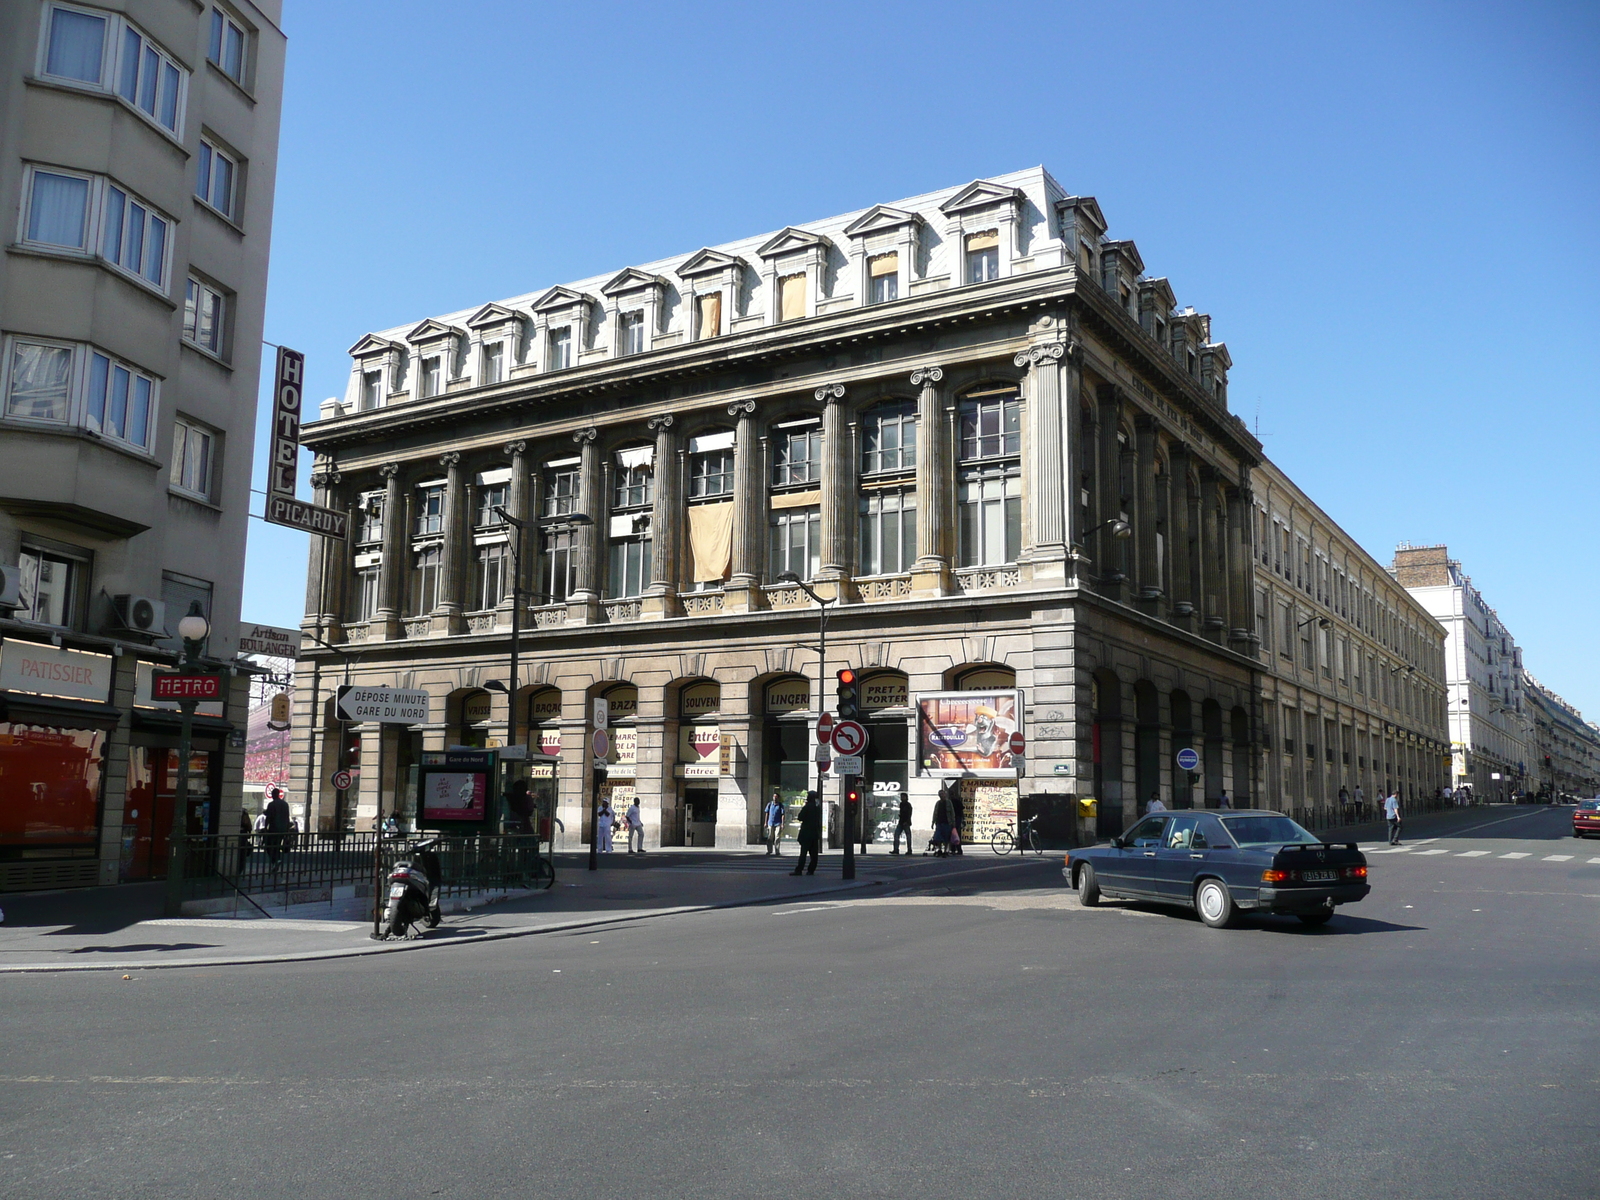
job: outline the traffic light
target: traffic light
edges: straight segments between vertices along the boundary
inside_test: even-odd
[[[853,669],[846,668],[837,671],[836,704],[836,714],[839,720],[856,720],[859,713],[859,703],[857,675]]]
[[[859,786],[850,786],[846,791],[846,800],[849,805],[858,805],[861,799],[861,791]]]

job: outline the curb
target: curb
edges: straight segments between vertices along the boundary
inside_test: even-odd
[[[297,962],[358,957],[467,945],[693,913],[756,906],[882,886],[885,881],[870,880],[810,890],[699,905],[687,905],[664,909],[623,911],[602,917],[598,916],[532,927],[490,931],[476,936],[434,940],[420,938],[412,941],[380,942],[365,946],[240,957],[126,962],[0,964],[0,975],[21,974],[164,970]]]

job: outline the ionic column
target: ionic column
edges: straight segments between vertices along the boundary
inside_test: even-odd
[[[1058,340],[1032,346],[1014,355],[1014,365],[1028,369],[1022,383],[1027,415],[1028,466],[1030,478],[1028,503],[1031,574],[1034,581],[1064,586],[1067,543],[1066,486],[1072,475],[1070,445],[1064,434],[1060,373],[1067,347]]]
[[[649,418],[648,427],[656,435],[653,472],[654,494],[651,523],[652,535],[652,577],[641,606],[641,616],[645,619],[670,617],[682,614],[677,595],[678,587],[682,513],[678,445],[678,437],[674,430],[675,417],[671,414],[664,414]]]
[[[440,464],[446,468],[447,476],[439,594],[433,611],[445,633],[458,633],[462,631],[462,614],[465,609],[464,585],[466,574],[463,565],[467,496],[460,451],[449,451],[440,456]]]
[[[399,637],[405,573],[405,516],[399,463],[390,462],[379,467],[379,473],[386,481],[383,515],[383,533],[379,588],[379,604],[374,620],[382,626],[384,638]],[[369,628],[368,640],[376,640],[374,632]]]
[[[603,531],[603,500],[597,428],[589,427],[571,435],[580,448],[579,500],[582,514],[588,517],[587,522],[576,524],[574,553],[576,557],[575,586],[568,602],[568,623],[592,623],[599,618],[599,585],[598,562]]]
[[[729,581],[724,585],[724,611],[747,611],[759,607],[762,556],[759,508],[764,503],[765,489],[755,417],[756,404],[753,399],[729,404],[728,413],[737,420],[734,470],[734,487]]]
[[[1136,422],[1136,474],[1135,478],[1136,498],[1135,534],[1136,540],[1138,597],[1154,609],[1163,593],[1156,553],[1156,526],[1157,520],[1155,474],[1155,449],[1156,431],[1153,419],[1142,415]]]
[[[813,395],[823,406],[823,459],[820,531],[821,545],[819,579],[836,581],[839,596],[843,600],[850,572],[849,559],[850,529],[856,502],[855,471],[851,447],[843,411],[844,384],[831,384],[816,388]]]
[[[951,589],[950,514],[953,491],[951,477],[953,460],[943,429],[939,383],[945,374],[940,366],[927,366],[914,371],[910,378],[912,385],[919,388],[917,433],[916,480],[917,560],[912,571],[913,595],[927,597],[947,594]]]
[[[1229,581],[1229,642],[1238,644],[1239,649],[1246,650],[1254,632],[1251,614],[1253,590],[1250,586],[1248,549],[1247,496],[1242,488],[1230,488],[1227,500],[1227,532],[1226,565]]]
[[[345,582],[351,557],[349,548],[354,540],[353,530],[346,530],[351,535],[344,541],[312,535],[307,575],[306,615],[319,631],[318,635],[329,642],[339,640],[336,629],[343,607]],[[319,466],[311,475],[315,505],[330,509],[340,507],[335,489],[342,476],[332,466]]]
[[[518,592],[528,590],[530,556],[538,551],[536,544],[528,535],[527,528],[531,520],[530,483],[527,472],[525,441],[516,441],[502,446],[502,452],[511,460],[511,475],[508,493],[507,511],[521,526],[513,525],[508,532],[513,549],[512,562],[512,584],[497,606],[501,609],[508,609],[519,602]]]

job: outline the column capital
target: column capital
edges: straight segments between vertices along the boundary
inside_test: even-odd
[[[508,455],[513,456],[524,454],[527,445],[526,441],[516,441],[507,443],[502,446],[502,452]]]
[[[736,417],[753,414],[757,406],[755,400],[745,400],[730,403],[727,408],[729,415]]]
[[[944,378],[944,369],[937,364],[919,368],[912,372],[910,379],[911,385],[919,387],[926,383],[939,383]]]
[[[1014,355],[1013,361],[1015,366],[1024,368],[1038,366],[1044,363],[1058,361],[1075,353],[1079,345],[1075,338],[1067,341],[1054,341],[1032,345]]]
[[[439,459],[440,465],[447,468],[455,466],[459,464],[461,460],[461,455],[459,451],[448,451],[440,455]]]
[[[378,473],[387,480],[392,480],[401,471],[401,465],[397,462],[390,462],[379,465]]]
[[[576,443],[582,445],[594,442],[598,436],[598,429],[593,426],[575,431],[572,436],[572,440]]]
[[[342,475],[337,469],[329,468],[329,469],[313,471],[309,478],[314,488],[326,488],[342,481]]]
[[[674,414],[661,414],[648,419],[647,426],[652,432],[673,427],[675,420]]]
[[[821,385],[814,390],[814,398],[819,402],[826,404],[834,404],[842,401],[846,393],[845,385],[838,383]]]

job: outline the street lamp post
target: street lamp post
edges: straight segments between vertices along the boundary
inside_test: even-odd
[[[777,581],[795,584],[818,605],[819,619],[819,661],[818,694],[819,716],[826,711],[826,636],[827,608],[834,600],[822,597],[793,571],[783,571],[776,576]],[[850,830],[846,828],[841,830],[844,853],[842,878],[851,879],[855,876],[853,849]],[[821,797],[821,779],[819,773],[818,801]],[[848,820],[849,814],[847,808],[843,816]]]
[[[503,506],[495,505],[493,511],[515,529],[515,537],[511,539],[513,566],[512,597],[513,601],[511,622],[508,700],[507,743],[508,748],[516,744],[517,728],[516,698],[518,687],[520,624],[520,614],[523,592],[521,585],[523,578],[520,565],[525,522],[509,514]]]
[[[195,697],[185,696],[178,700],[181,713],[179,757],[172,824],[169,836],[167,915],[177,916],[181,907],[183,845],[186,834],[188,799],[188,779],[192,745],[193,717],[198,701]],[[199,601],[191,601],[189,613],[179,621],[178,632],[183,648],[178,671],[182,674],[195,674],[200,666],[200,650],[210,631],[209,623],[203,613]]]

